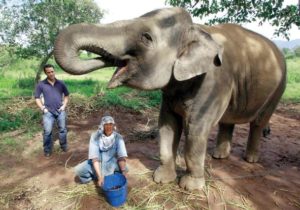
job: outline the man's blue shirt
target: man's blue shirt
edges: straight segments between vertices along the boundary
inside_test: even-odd
[[[35,98],[40,98],[42,93],[43,94],[44,100],[44,105],[50,112],[55,113],[62,105],[63,100],[63,96],[68,96],[69,94],[68,90],[66,86],[63,81],[59,80],[56,79],[55,82],[53,86],[49,83],[47,79],[40,81],[36,87],[35,94]]]

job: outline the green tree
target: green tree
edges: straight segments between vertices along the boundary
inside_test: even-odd
[[[13,47],[5,46],[7,45],[1,45],[0,43],[0,75],[1,75],[5,72],[3,71],[4,67],[11,65],[16,60],[15,51]]]
[[[287,48],[282,48],[282,51],[284,55],[290,54],[292,51],[291,49]]]
[[[294,23],[300,30],[300,0],[298,4],[289,4],[284,6],[284,0],[166,0],[166,3],[175,6],[179,6],[185,8],[195,17],[204,18],[204,17],[208,18],[207,24],[224,23],[248,23],[252,22],[257,21],[261,24],[265,22],[269,22],[273,26],[275,27],[275,32],[273,33],[277,36],[283,36],[288,39],[289,35],[289,31]]]
[[[300,46],[299,46],[295,48],[294,51],[296,56],[299,57],[300,57]]]
[[[293,50],[289,48],[285,48],[281,49],[282,52],[283,53],[285,58],[288,59],[290,59],[294,57],[295,55],[294,50]]]
[[[53,54],[53,48],[55,39],[59,31],[69,25],[82,22],[91,23],[99,23],[103,16],[103,11],[91,0],[29,0],[15,1],[8,3],[2,0],[0,3],[0,41],[4,44],[15,47],[18,56],[20,57],[27,58],[33,56],[39,57],[41,58],[36,77],[36,81],[39,81],[43,66]]]

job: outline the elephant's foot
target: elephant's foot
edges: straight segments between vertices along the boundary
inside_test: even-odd
[[[213,157],[218,159],[227,158],[229,156],[231,148],[230,143],[224,143],[222,144],[217,146],[217,149],[216,147],[213,153]]]
[[[184,189],[189,190],[187,191],[198,190],[202,190],[205,185],[205,182],[204,177],[199,178],[193,177],[190,175],[184,175],[180,180],[179,186]]]
[[[174,181],[176,179],[177,175],[175,170],[170,168],[163,165],[160,165],[155,171],[153,176],[156,183],[168,183]]]
[[[250,163],[254,163],[258,162],[259,156],[259,154],[257,153],[253,153],[247,152],[245,158],[246,161]]]

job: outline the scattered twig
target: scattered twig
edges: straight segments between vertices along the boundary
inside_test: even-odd
[[[67,164],[69,160],[70,160],[74,153],[72,151],[72,153],[66,161],[65,164],[65,169],[67,169]]]

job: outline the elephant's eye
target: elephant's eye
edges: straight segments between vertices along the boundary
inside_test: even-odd
[[[145,32],[144,34],[143,32],[141,39],[143,43],[147,45],[151,44],[153,40],[152,39],[151,35],[149,33]]]

